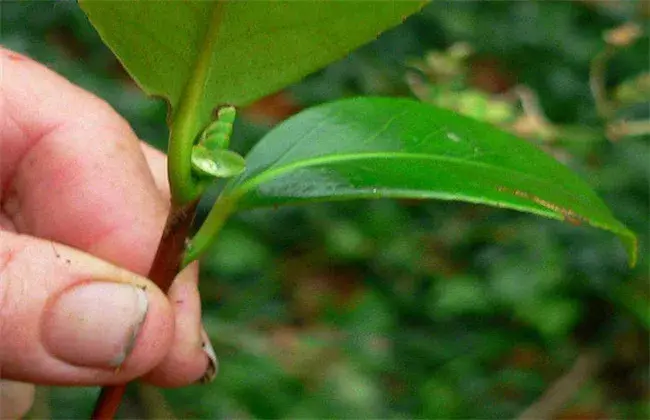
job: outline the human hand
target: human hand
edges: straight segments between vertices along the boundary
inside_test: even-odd
[[[181,386],[203,379],[211,379],[216,371],[216,359],[200,321],[200,302],[197,285],[198,266],[193,263],[177,276],[167,296],[144,276],[152,263],[168,210],[169,193],[164,155],[139,141],[127,123],[106,103],[30,59],[0,47],[2,79],[0,97],[0,417],[20,417],[31,407],[33,387],[12,381],[65,385],[101,385],[122,383],[144,375],[144,380],[158,386]]]

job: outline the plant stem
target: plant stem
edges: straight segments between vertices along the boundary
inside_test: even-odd
[[[203,42],[191,75],[175,108],[171,124],[170,139],[168,147],[168,168],[169,180],[173,201],[180,204],[184,204],[198,199],[203,192],[203,188],[192,175],[191,154],[196,137],[210,120],[210,109],[205,109],[204,103],[205,85],[208,79],[212,63],[212,58],[220,29],[223,2],[214,2],[211,21],[203,37]]]
[[[206,219],[192,238],[187,247],[182,263],[183,268],[199,257],[210,245],[216,239],[217,235],[232,212],[239,197],[230,195],[226,196],[221,195],[217,200],[210,211]]]
[[[192,173],[191,154],[195,139],[201,129],[209,119],[210,113],[201,108],[202,100],[216,41],[220,28],[219,24],[222,8],[221,2],[216,2],[213,10],[212,21],[204,35],[203,46],[192,75],[185,88],[172,118],[168,151],[168,166],[169,180],[172,196],[172,204],[161,240],[148,277],[163,291],[167,291],[182,266],[186,242],[196,211],[196,207],[205,187],[195,179]],[[125,390],[126,384],[103,387],[92,415],[92,419],[111,419],[115,416]]]
[[[158,248],[148,276],[162,291],[167,292],[180,269],[186,242],[196,211],[198,199],[186,205],[179,206],[172,204]],[[127,384],[121,384],[103,387],[92,414],[92,419],[111,419],[115,416]]]

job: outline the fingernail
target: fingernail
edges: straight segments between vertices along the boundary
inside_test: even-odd
[[[201,331],[202,345],[202,350],[206,355],[208,359],[208,365],[205,372],[201,378],[197,382],[202,384],[206,384],[212,382],[217,375],[218,369],[218,360],[215,352],[212,346],[209,338],[206,332],[203,330]]]
[[[42,335],[44,345],[53,356],[72,365],[91,367],[115,368],[121,366],[131,351],[147,313],[148,305],[147,295],[143,288],[126,284],[101,281],[93,281],[75,286],[61,294],[44,315]]]

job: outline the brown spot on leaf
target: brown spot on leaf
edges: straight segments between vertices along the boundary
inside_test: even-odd
[[[580,225],[586,219],[574,211],[550,202],[537,196],[521,190],[507,188],[507,187],[500,186],[496,188],[498,191],[512,194],[518,197],[532,201],[537,204],[550,210],[562,215],[564,220],[569,223],[575,225]]]

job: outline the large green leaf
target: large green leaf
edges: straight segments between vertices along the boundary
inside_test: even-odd
[[[114,52],[141,87],[149,94],[166,98],[175,111],[184,95],[194,95],[198,105],[196,112],[201,127],[207,123],[215,106],[223,104],[242,105],[270,93],[343,56],[355,48],[373,39],[383,30],[396,25],[423,6],[423,1],[208,1],[126,1],[80,0],[80,5],[105,42]]]
[[[356,98],[331,103],[304,111],[274,129],[256,145],[247,157],[247,170],[227,185],[223,196],[237,199],[239,208],[247,208],[318,201],[388,197],[402,198],[458,200],[509,208],[576,223],[584,223],[616,233],[623,240],[633,264],[636,256],[636,240],[634,234],[618,221],[586,183],[561,164],[531,144],[489,125],[422,103],[404,99],[374,98]]]

